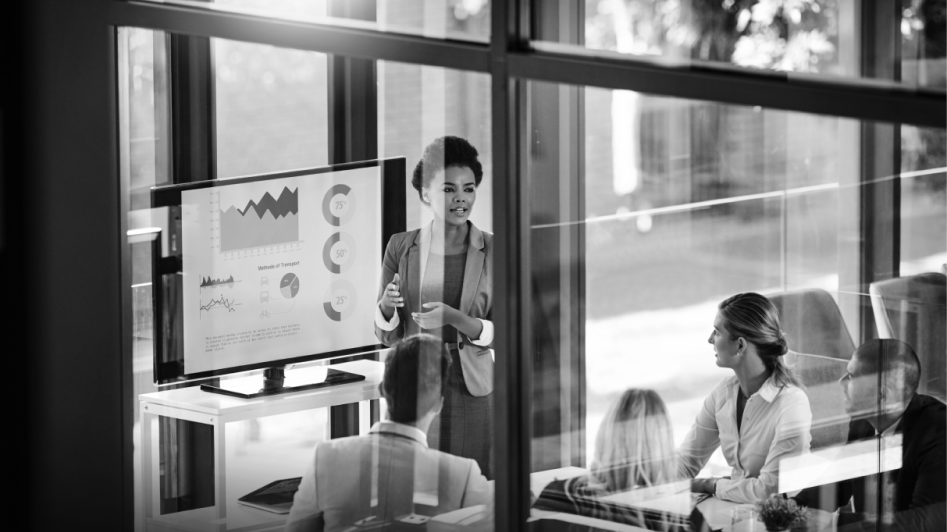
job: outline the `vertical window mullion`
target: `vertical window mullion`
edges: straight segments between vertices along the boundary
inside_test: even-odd
[[[328,133],[328,155],[330,164],[335,164],[374,159],[378,158],[378,129],[376,60],[329,55],[327,59],[328,109],[329,124]],[[359,420],[358,403],[330,407],[330,438],[339,438],[358,434]],[[370,21],[376,20],[377,7],[375,0],[330,0],[328,7],[328,16]],[[373,399],[370,403],[370,423],[377,422],[380,416],[379,402]],[[331,360],[330,365],[360,359],[378,360],[377,354]]]
[[[530,494],[529,483],[531,426],[530,417],[531,376],[530,355],[532,351],[529,312],[529,207],[526,196],[524,159],[526,152],[524,143],[527,111],[524,83],[509,76],[507,54],[529,38],[529,0],[494,0],[491,4],[491,96],[493,167],[496,176],[493,195],[495,239],[494,269],[497,273],[494,285],[494,293],[504,295],[494,299],[494,315],[497,325],[494,345],[497,355],[495,379],[496,407],[494,414],[495,431],[496,511],[495,529],[499,532],[522,530],[529,516]]]
[[[171,33],[155,36],[156,76],[165,84],[166,92],[156,94],[155,132],[159,139],[156,143],[156,173],[156,182],[188,183],[216,179],[216,125],[213,38]],[[163,462],[169,465],[160,489],[160,513],[171,513],[213,506],[216,479],[213,473],[213,464],[214,442],[213,430],[207,425],[171,418],[159,417],[159,453]],[[163,266],[155,272],[153,282],[172,290],[180,290],[175,272],[180,270],[180,251],[178,247],[157,263]],[[166,322],[173,323],[177,308],[158,306],[154,311],[165,313]],[[165,225],[171,229],[177,225],[174,219],[169,219]],[[189,382],[179,387],[197,386],[199,382]],[[212,379],[203,383],[218,384],[220,379]],[[168,211],[169,218],[177,216],[176,212]]]
[[[862,248],[861,255],[861,292],[867,294],[870,283],[899,276],[900,254],[900,183],[901,159],[901,124],[875,123],[864,121],[861,126],[861,155],[862,173],[860,224]],[[900,35],[901,1],[892,2],[864,3],[861,7],[861,67],[863,76],[896,81],[901,79]],[[877,336],[870,301],[866,297],[861,312],[860,326],[861,332],[860,343]]]
[[[901,152],[901,125],[896,123],[876,123],[865,121],[861,125],[861,175],[859,224],[862,246],[860,254],[861,263],[860,276],[861,294],[869,294],[872,282],[899,277],[900,264],[900,244],[901,192],[900,188]],[[861,7],[861,67],[863,76],[896,81],[901,79],[900,26],[902,1],[865,3]],[[870,297],[862,297],[859,316],[860,344],[878,336]],[[875,503],[879,515],[891,516],[895,509],[886,505],[881,474],[868,482],[877,482],[877,499]],[[888,407],[884,394],[879,394],[877,401],[878,412],[884,412]],[[882,471],[882,450],[879,446],[877,453],[877,467]],[[876,530],[880,532],[885,528],[884,519],[877,519]],[[879,391],[886,376],[879,372],[878,377]]]
[[[215,91],[213,45],[212,38],[186,35],[168,34],[170,103],[170,129],[172,180],[175,184],[216,179],[215,104]]]
[[[534,288],[530,303],[531,320],[534,328],[534,350],[530,355],[534,373],[533,392],[530,413],[533,423],[532,440],[544,442],[535,447],[531,462],[532,472],[568,466],[585,467],[585,431],[584,316],[581,310],[584,286],[583,228],[570,223],[584,218],[583,188],[584,118],[581,107],[585,92],[582,87],[545,83],[529,83],[527,87],[530,112],[528,123],[529,146],[533,154],[529,159],[529,182],[532,217],[530,225],[560,223],[564,225],[533,231],[531,281]],[[532,10],[532,39],[582,46],[584,42],[584,4],[561,0],[537,3]],[[549,294],[558,294],[558,298],[550,301]],[[543,150],[543,156],[536,155],[535,150]]]

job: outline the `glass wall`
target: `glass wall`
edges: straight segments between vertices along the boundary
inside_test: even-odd
[[[417,515],[422,521],[461,509],[484,529],[492,529],[493,439],[491,265],[484,258],[492,237],[492,163],[489,82],[483,74],[390,62],[368,63],[376,132],[346,140],[355,125],[350,115],[342,123],[330,121],[330,102],[352,97],[331,83],[329,63],[357,69],[347,58],[220,39],[207,39],[134,28],[121,28],[119,60],[123,175],[127,185],[133,325],[133,389],[136,528],[221,526],[226,530],[307,527],[322,518],[328,530],[343,529],[358,522],[379,524]],[[355,198],[355,209],[390,212],[384,230],[396,233],[391,242],[376,235],[375,249],[346,247],[347,240],[325,249],[341,280],[348,266],[339,251],[358,253],[371,282],[327,292],[325,301],[343,325],[348,318],[347,297],[367,298],[368,320],[345,333],[371,337],[371,348],[349,351],[344,359],[284,364],[278,347],[255,335],[253,353],[286,368],[286,387],[308,382],[337,368],[362,376],[364,380],[336,388],[244,399],[203,391],[199,385],[254,392],[264,386],[264,371],[225,363],[215,375],[166,379],[167,363],[176,355],[185,371],[195,358],[185,321],[197,317],[181,303],[190,294],[200,299],[199,320],[212,320],[215,333],[241,335],[231,324],[251,308],[270,329],[298,304],[325,279],[323,259],[293,270],[299,279],[282,287],[284,276],[240,277],[240,261],[279,262],[297,252],[308,258],[305,241],[259,246],[209,259],[215,275],[195,275],[192,261],[200,260],[188,233],[201,229],[184,192],[179,206],[165,205],[151,187],[187,183],[192,187],[225,179],[222,185],[247,182],[246,177],[327,166],[331,135],[354,143],[347,152],[377,152],[380,158],[404,158],[405,166],[384,175],[398,187],[381,189],[379,173],[372,181],[385,196]],[[427,235],[424,283],[411,276],[421,258],[407,253],[423,226]],[[387,349],[404,336],[424,332],[433,335],[393,356]],[[286,217],[300,215],[300,234],[321,220],[306,216],[304,195]],[[467,139],[467,146],[431,147],[437,138],[449,135]],[[404,320],[380,321],[371,309],[377,305]],[[426,167],[415,188],[411,177],[425,152]],[[223,250],[227,221],[220,215],[217,249]],[[469,226],[444,224],[446,216],[472,220]],[[443,167],[459,164],[468,170],[458,177]],[[260,223],[281,206],[265,204]],[[188,76],[170,80],[182,65],[190,65]],[[299,484],[296,514],[286,515]],[[344,174],[332,174],[332,183],[348,183]],[[353,200],[344,193],[329,206]],[[404,294],[386,295],[391,283]],[[447,304],[433,312],[421,304]],[[471,357],[476,365],[467,367],[460,357]],[[261,490],[250,502],[238,499]],[[387,297],[391,308],[375,303]]]
[[[130,284],[132,395],[136,529],[343,530],[423,525],[432,529],[511,529],[510,501],[527,502],[535,529],[585,526],[592,530],[750,530],[763,515],[755,503],[807,506],[808,530],[834,530],[853,521],[868,527],[942,530],[947,246],[947,164],[944,129],[857,119],[753,106],[753,93],[733,96],[744,105],[689,99],[627,91],[509,77],[505,86],[489,73],[427,65],[436,47],[462,39],[466,52],[515,56],[510,72],[533,60],[558,61],[563,53],[587,67],[604,68],[596,55],[656,56],[655,73],[667,68],[694,82],[747,78],[729,66],[822,76],[894,80],[926,94],[944,89],[943,1],[906,1],[889,13],[852,1],[640,2],[635,1],[532,2],[534,48],[490,52],[490,1],[271,1],[164,2],[319,33],[304,22],[432,38],[411,40],[417,63],[323,53],[227,39],[125,27],[118,28],[118,102],[126,277]],[[218,362],[233,354],[241,360],[191,372],[194,337]],[[337,370],[363,377],[336,387],[273,391],[343,377]],[[511,484],[500,462],[529,475],[529,492]],[[338,174],[297,171],[379,160]],[[271,230],[224,224],[233,212]],[[255,195],[226,201],[227,190],[247,184]],[[225,231],[251,242],[223,250]],[[698,73],[677,67],[693,62],[720,63]],[[270,190],[262,175],[299,184]],[[849,78],[852,94],[875,88]],[[594,82],[622,87],[615,72]],[[524,347],[495,354],[494,345]]]
[[[895,488],[869,473],[897,469],[911,429],[902,424],[898,437],[872,439],[871,426],[899,431],[893,421],[917,411],[942,418],[944,394],[944,255],[947,243],[942,130],[923,129],[594,88],[525,81],[529,118],[526,175],[529,181],[532,354],[532,465],[535,516],[561,512],[652,529],[725,528],[752,515],[739,509],[778,493],[809,506],[809,524],[819,530],[859,519],[932,530],[939,526],[937,502],[917,503],[914,518],[893,500]],[[855,515],[835,512],[850,484],[887,496],[881,504],[855,494]],[[861,219],[876,216],[901,231],[866,234]],[[864,279],[866,241],[872,238],[877,256],[873,280]],[[866,131],[881,130],[901,144],[862,144]],[[888,151],[899,172],[865,157],[873,151]],[[868,194],[887,202],[886,211],[863,211]]]
[[[944,173],[947,169],[947,141],[942,130],[902,126],[901,135],[901,195],[900,268],[902,275],[917,274],[929,271],[943,271],[947,258],[944,254],[944,236],[947,223],[947,188]]]
[[[218,179],[275,171],[323,166],[328,162],[327,145],[327,59],[325,54],[283,49],[220,39],[214,39],[216,139]]]
[[[493,177],[491,144],[489,76],[477,73],[400,63],[379,61],[378,66],[378,98],[379,106],[378,139],[380,158],[407,156],[409,173],[413,171],[420,155],[426,146],[437,137],[452,135],[467,139],[478,149],[485,176]],[[486,231],[493,232],[492,199],[493,179],[484,179],[478,187],[476,210],[471,213],[471,221]],[[417,191],[408,183],[407,227],[418,227],[431,221],[431,212],[416,201]]]

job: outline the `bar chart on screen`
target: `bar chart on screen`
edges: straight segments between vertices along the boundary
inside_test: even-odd
[[[235,285],[241,281],[239,281],[234,279],[233,275],[230,275],[225,278],[213,278],[209,276],[201,276],[200,289],[202,294],[209,291],[215,291],[225,289],[233,289]]]

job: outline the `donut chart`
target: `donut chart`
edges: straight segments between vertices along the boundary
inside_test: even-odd
[[[350,221],[354,216],[356,209],[356,202],[355,195],[351,193],[351,188],[343,184],[338,184],[330,188],[326,193],[323,199],[322,206],[322,211],[326,220],[330,225],[338,227],[343,225]]]
[[[287,273],[282,278],[280,282],[280,291],[285,299],[291,299],[295,297],[299,291],[300,283],[299,278],[293,273]]]
[[[324,264],[331,273],[338,274],[345,272],[355,263],[357,254],[355,239],[351,235],[341,232],[336,232],[327,239],[323,249],[323,256]]]
[[[345,320],[354,314],[357,303],[357,294],[355,286],[351,282],[344,280],[340,280],[332,283],[325,292],[323,305],[326,314],[330,320],[338,322]]]

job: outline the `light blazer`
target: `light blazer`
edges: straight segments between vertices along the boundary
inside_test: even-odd
[[[429,224],[423,228],[393,235],[387,245],[383,263],[383,272],[378,294],[378,302],[382,297],[385,288],[392,280],[396,272],[401,276],[401,292],[405,306],[396,309],[401,323],[394,330],[386,331],[375,325],[376,338],[389,347],[401,339],[423,331],[411,317],[411,312],[426,312],[421,307],[420,289],[429,255],[432,228],[433,224]],[[469,221],[468,245],[460,306],[458,310],[471,317],[484,320],[492,320],[492,269],[493,235],[481,231]],[[474,396],[486,396],[493,391],[494,362],[489,347],[475,345],[458,330],[458,340],[462,370],[468,391]]]
[[[414,427],[389,421],[382,421],[374,425],[368,435],[323,441],[318,444],[302,478],[285,528],[285,532],[301,532],[313,530],[332,532],[347,529],[357,521],[372,516],[378,520],[389,523],[400,516],[411,513],[433,516],[471,506],[490,503],[493,499],[493,484],[482,475],[476,461],[455,456],[428,448],[425,433]]]

